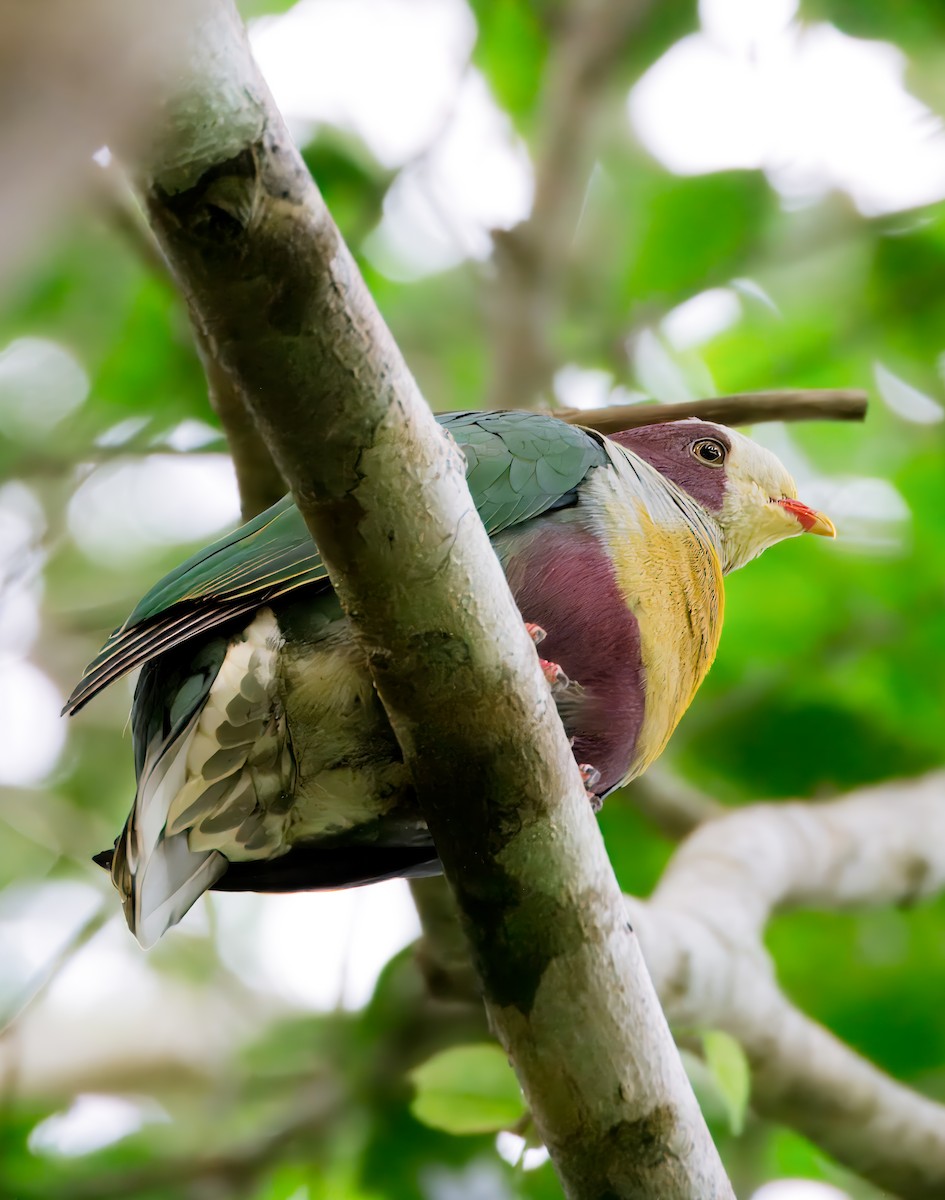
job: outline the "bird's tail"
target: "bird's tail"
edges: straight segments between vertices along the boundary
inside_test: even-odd
[[[124,829],[116,844],[111,863],[112,878],[119,892],[128,926],[144,949],[151,947],[166,930],[182,918],[193,904],[226,870],[227,860],[215,850],[194,851],[189,848],[187,831],[168,835],[165,824],[167,811],[183,786],[188,750],[196,732],[197,718],[196,714],[179,738],[150,746],[139,779],[138,795]]]
[[[217,851],[192,852],[187,845],[187,833],[162,838],[136,873],[132,874],[128,865],[128,849],[134,835],[129,823],[118,842],[111,863],[112,878],[119,890],[128,926],[142,947],[147,949],[154,945],[163,933],[181,919],[200,896],[223,875],[227,867],[226,859]]]

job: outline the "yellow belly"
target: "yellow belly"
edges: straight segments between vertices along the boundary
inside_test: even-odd
[[[660,755],[715,658],[721,632],[724,603],[724,588],[720,559],[710,530],[687,497],[679,504],[680,493],[673,494],[651,468],[638,460],[632,471],[618,461],[616,471],[603,473],[596,504],[597,522],[608,546],[620,592],[638,621],[646,685],[644,717],[627,779],[637,776]]]

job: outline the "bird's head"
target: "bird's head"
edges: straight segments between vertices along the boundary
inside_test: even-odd
[[[694,419],[640,427],[612,435],[612,439],[641,457],[694,498],[714,519],[722,535],[722,567],[726,573],[743,565],[776,542],[806,532],[834,538],[836,530],[828,517],[799,501],[793,479],[775,455],[743,435],[726,427]]]

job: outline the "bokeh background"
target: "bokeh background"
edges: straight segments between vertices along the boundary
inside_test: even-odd
[[[134,794],[127,716],[133,681],[120,682],[67,726],[58,711],[85,663],[157,576],[239,517],[234,475],[206,396],[183,305],[132,227],[94,183],[79,203],[26,222],[0,300],[0,1197],[246,1197],[250,1200],[536,1200],[561,1194],[544,1156],[511,1134],[459,1137],[429,1128],[412,1114],[408,1070],[446,1042],[482,1036],[463,1006],[431,1008],[408,947],[420,930],[405,883],[333,895],[208,897],[148,956],[127,933],[111,886],[89,857],[113,841]],[[658,5],[616,63],[557,307],[549,315],[554,399],[568,406],[685,398],[776,386],[857,386],[872,394],[866,426],[757,427],[796,475],[801,496],[836,519],[837,543],[789,542],[730,580],[722,653],[664,757],[662,769],[731,805],[790,797],[816,799],[943,765],[945,393],[945,10],[933,0],[706,0]],[[242,5],[259,61],[328,202],[433,408],[481,407],[495,387],[494,234],[527,217],[559,4],[522,0],[258,0]],[[945,904],[901,910],[780,916],[768,937],[785,990],[803,1008],[898,1078],[945,1100]],[[706,1108],[741,1197],[763,1200],[874,1200],[877,1196],[796,1134],[751,1117],[737,1139],[709,1094]],[[622,887],[645,896],[673,849],[619,793],[607,802],[600,822]],[[114,171],[104,150],[91,171]]]

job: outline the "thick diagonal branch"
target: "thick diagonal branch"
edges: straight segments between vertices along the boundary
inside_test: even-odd
[[[462,459],[432,418],[257,73],[230,2],[196,4],[191,57],[168,94],[166,135],[141,167],[147,210],[162,247],[220,362],[237,385],[316,538],[373,672],[462,914],[493,1025],[509,1052],[569,1197],[730,1197],[730,1188],[693,1098],[645,969],[569,748],[531,645],[466,488]]]

